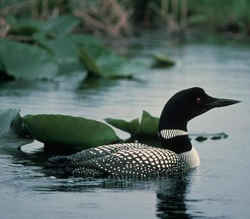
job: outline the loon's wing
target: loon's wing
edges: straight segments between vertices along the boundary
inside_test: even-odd
[[[95,175],[104,176],[123,177],[136,178],[142,178],[162,176],[167,176],[176,174],[181,168],[182,163],[180,161],[178,157],[174,152],[164,149],[149,147],[144,147],[138,148],[131,148],[127,150],[123,149],[111,154],[97,158],[94,158],[84,162],[78,163],[73,171],[73,175],[86,177],[90,173],[89,177],[93,171],[96,170]]]
[[[117,144],[105,145],[93,148],[88,149],[69,156],[56,156],[49,159],[48,162],[47,166],[48,168],[59,169],[65,175],[73,175],[85,177],[94,177],[103,176],[104,172],[102,168],[102,170],[97,170],[97,168],[93,166],[89,168],[87,165],[89,163],[95,164],[95,161],[102,158],[110,156],[115,153],[119,152],[120,151],[128,151],[132,149],[141,149],[147,147],[146,145],[138,143],[125,143],[123,144]]]
[[[76,166],[82,165],[80,164],[85,164],[85,162],[90,160],[95,159],[102,157],[103,157],[116,153],[120,151],[124,151],[134,149],[141,149],[147,147],[147,145],[139,143],[125,143],[121,144],[115,144],[105,145],[88,149],[77,153],[72,155],[69,157],[68,158],[72,161],[73,165],[76,164]]]

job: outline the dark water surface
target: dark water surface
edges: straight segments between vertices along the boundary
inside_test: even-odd
[[[169,41],[156,36],[149,36],[144,40],[134,41],[136,50],[130,49],[132,56],[135,50],[139,56],[134,59],[147,65],[151,64],[151,53],[167,53],[177,61],[177,66],[168,70],[142,70],[135,76],[140,80],[102,81],[82,82],[84,75],[79,73],[68,76],[61,76],[52,81],[19,81],[0,85],[0,109],[20,108],[22,115],[44,113],[58,113],[81,116],[101,120],[108,117],[131,119],[141,115],[142,110],[146,110],[154,115],[159,116],[162,108],[169,97],[180,89],[196,86],[202,87],[210,94],[214,96],[242,100],[241,104],[214,110],[199,117],[190,122],[189,131],[193,133],[210,132],[226,132],[230,137],[218,141],[208,140],[202,143],[192,142],[199,152],[201,160],[201,166],[184,177],[145,181],[86,180],[73,178],[61,179],[45,175],[41,167],[34,161],[38,158],[39,143],[34,142],[32,147],[23,147],[24,154],[18,151],[6,152],[1,144],[0,152],[0,219],[43,219],[110,218],[142,218],[146,219],[159,218],[250,218],[250,190],[249,192],[250,178],[249,170],[250,138],[250,47],[246,44],[240,44],[227,41],[201,42],[191,40],[181,44],[177,41]],[[125,133],[118,132],[123,137],[127,137]]]

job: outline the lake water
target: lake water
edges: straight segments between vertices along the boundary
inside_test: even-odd
[[[176,92],[187,87],[198,86],[204,88],[209,95],[241,100],[242,103],[228,107],[213,110],[195,119],[189,123],[189,132],[194,133],[209,133],[224,132],[228,134],[229,138],[218,140],[210,140],[200,143],[193,140],[193,144],[199,152],[201,161],[201,166],[184,177],[145,181],[106,180],[108,179],[88,180],[76,178],[59,179],[45,174],[42,167],[32,159],[42,153],[37,142],[30,146],[23,147],[23,152],[12,152],[0,151],[0,218],[5,219],[57,219],[61,219],[138,218],[150,219],[155,218],[250,218],[250,190],[249,192],[250,178],[249,169],[250,137],[250,48],[248,43],[239,43],[228,40],[205,40],[200,38],[183,40],[168,40],[161,33],[145,35],[143,40],[139,39],[132,40],[121,45],[121,51],[127,53],[137,61],[149,66],[152,62],[151,55],[155,53],[167,53],[178,63],[174,68],[160,70],[154,69],[141,70],[136,76],[137,80],[101,81],[94,81],[87,84],[83,82],[84,74],[63,75],[51,81],[19,81],[0,85],[0,109],[19,108],[22,114],[56,113],[80,116],[100,120],[108,117],[132,119],[141,115],[143,109],[158,117],[164,104]],[[128,137],[124,133],[118,132],[121,137]]]

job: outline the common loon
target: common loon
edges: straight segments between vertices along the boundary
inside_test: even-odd
[[[188,88],[175,94],[166,104],[161,114],[159,124],[159,136],[161,143],[161,148],[154,147],[139,143],[129,143],[105,145],[85,150],[69,156],[58,156],[54,157],[49,160],[49,166],[62,168],[65,174],[80,177],[106,177],[129,178],[147,178],[167,176],[179,174],[185,172],[189,169],[199,166],[200,162],[199,156],[196,150],[192,145],[187,132],[187,123],[193,118],[208,111],[213,108],[217,107],[221,107],[238,103],[240,101],[229,99],[220,99],[212,97],[206,94],[204,90],[198,87]]]

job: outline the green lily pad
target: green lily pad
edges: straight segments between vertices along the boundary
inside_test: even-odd
[[[29,45],[12,41],[1,39],[0,42],[0,62],[4,67],[6,73],[15,78],[30,79],[51,79],[56,75],[58,70],[58,66],[53,57],[45,50],[33,45]]]
[[[154,117],[147,112],[145,111],[143,111],[140,127],[140,133],[141,135],[152,136],[157,136],[159,123],[159,118],[155,117]]]
[[[19,110],[15,109],[9,109],[5,110],[1,110],[0,113],[0,122],[1,120],[0,127],[0,145],[1,151],[4,149],[9,150],[13,149],[15,150],[21,146],[32,142],[33,140],[29,138],[26,138],[20,135],[22,128],[20,124],[21,124],[19,118],[21,118],[19,112]]]
[[[79,48],[83,47],[89,50],[91,49],[92,50],[96,48],[102,47],[103,48],[104,43],[101,39],[89,34],[69,34],[68,36]]]
[[[145,111],[143,111],[141,119],[141,121],[140,123],[138,118],[130,121],[127,121],[119,119],[113,119],[111,118],[105,119],[106,122],[111,125],[119,129],[129,133],[134,137],[148,136],[149,137],[156,137],[158,132],[158,130],[159,118],[155,117],[154,117],[147,112]]]
[[[114,119],[108,118],[104,120],[106,121],[106,122],[114,127],[115,127],[121,130],[129,133],[133,136],[135,136],[139,133],[140,127],[139,120],[138,118],[130,121],[123,120],[119,119]]]
[[[14,34],[21,35],[31,36],[35,33],[45,33],[48,35],[56,37],[57,36],[62,36],[71,33],[74,28],[78,25],[79,25],[80,21],[79,19],[73,16],[58,16],[54,18],[52,18],[46,21],[37,20],[25,18],[14,19],[16,18],[12,16],[8,16],[10,17],[7,17],[7,21],[11,26],[10,34]]]
[[[43,28],[44,24],[45,23],[40,20],[37,20],[25,18],[16,19],[15,17],[11,16],[10,18],[10,16],[6,18],[9,25],[10,23],[11,28],[9,32],[9,34],[20,35],[31,36],[35,33],[40,32]]]
[[[88,78],[96,78],[94,77],[98,78],[101,77],[101,71],[99,67],[97,65],[93,58],[92,59],[85,48],[81,48],[79,51],[79,58],[80,60],[83,64],[86,69],[88,74]]]
[[[76,43],[68,36],[64,36],[53,39],[48,38],[45,33],[36,33],[38,34],[34,34],[34,38],[39,44],[39,46],[47,50],[49,54],[51,54],[54,58],[59,67],[58,73],[66,73],[82,71],[82,65],[79,60],[78,55],[78,48]]]
[[[3,64],[1,62],[0,65],[0,81],[8,81],[16,79],[15,78],[7,73],[5,68]]]
[[[122,62],[121,57],[115,55],[108,49],[103,47],[102,43],[95,38],[87,35],[76,35],[70,34],[66,36],[58,37],[54,39],[49,38],[43,33],[34,34],[34,38],[39,44],[43,48],[47,49],[50,54],[54,56],[59,66],[59,73],[64,73],[65,69],[70,70],[70,68],[74,67],[73,70],[82,71],[82,62],[87,72],[89,78],[102,78],[100,77],[109,78],[121,77],[125,75],[118,74],[118,76],[115,72],[121,71],[120,65]]]
[[[90,49],[89,50],[83,47],[79,49],[79,59],[86,69],[88,73],[88,77],[92,77],[107,78],[111,79],[124,78],[132,78],[132,74],[130,74],[124,71],[124,66],[128,64],[126,59],[120,56],[116,55],[110,51],[106,49],[101,47],[97,47]]]
[[[84,149],[92,147],[101,145],[114,143],[120,141],[119,137],[115,133],[113,129],[107,125],[101,122],[80,117],[76,117],[63,115],[48,115],[42,114],[40,115],[28,115],[23,117],[25,130],[26,128],[32,137],[44,143],[49,149],[55,147],[59,148],[80,149]]]
[[[160,68],[171,67],[175,65],[175,62],[168,57],[164,55],[154,55],[153,58],[154,58],[154,62],[152,66],[154,68]]]
[[[50,19],[45,23],[44,28],[43,30],[47,32],[48,33],[56,35],[61,35],[59,36],[65,35],[71,33],[74,28],[80,24],[80,20],[77,18],[73,16],[67,15],[69,16],[58,16],[54,18]]]
[[[8,132],[9,132],[11,125],[12,121],[16,118],[19,113],[19,110],[15,109],[9,109],[7,110],[1,110],[0,113],[0,122],[1,120],[0,127],[0,136],[1,136],[7,133]]]

